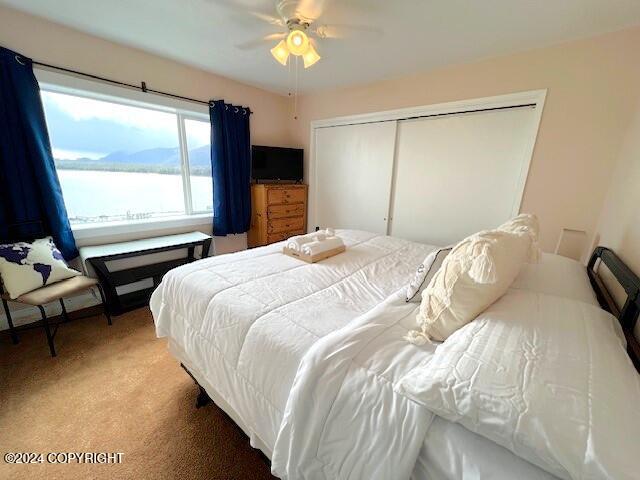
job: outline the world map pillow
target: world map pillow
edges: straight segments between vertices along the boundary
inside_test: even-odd
[[[5,290],[12,300],[23,294],[53,283],[82,274],[68,267],[51,236],[30,242],[21,242],[9,244],[0,244],[0,276]]]

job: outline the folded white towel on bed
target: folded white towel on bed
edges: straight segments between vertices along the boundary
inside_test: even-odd
[[[303,235],[294,236],[289,238],[286,242],[286,247],[292,250],[302,252],[302,246],[308,243],[316,241],[323,241],[329,237],[333,237],[335,234],[333,229],[327,229],[314,232]]]
[[[336,236],[331,236],[333,237],[328,237],[324,240],[320,241],[315,241],[307,243],[302,246],[302,252],[306,255],[314,255],[338,248],[345,245],[341,238]]]
[[[295,236],[289,238],[286,242],[286,247],[293,250],[297,251],[301,251],[303,245],[317,240],[317,232],[313,232],[308,234]]]

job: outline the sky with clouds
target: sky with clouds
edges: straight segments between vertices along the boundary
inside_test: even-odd
[[[69,159],[86,158],[97,159],[117,151],[134,152],[155,148],[178,148],[178,132],[176,116],[174,114],[57,93],[41,91],[54,157],[61,159]],[[209,144],[210,129],[208,122],[186,120],[186,128],[188,148],[193,149]]]

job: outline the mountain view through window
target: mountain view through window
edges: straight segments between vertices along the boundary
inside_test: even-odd
[[[53,153],[67,211],[72,224],[96,223],[160,218],[175,215],[210,212],[212,208],[212,187],[210,153],[210,127],[208,121],[175,113],[43,90],[42,96]],[[181,149],[180,128],[184,128],[185,148]],[[182,159],[182,151],[186,152],[186,159]],[[189,195],[185,195],[185,188],[189,189]]]

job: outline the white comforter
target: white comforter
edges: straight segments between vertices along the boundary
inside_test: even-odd
[[[396,380],[410,369],[429,359],[435,350],[435,344],[424,348],[409,344],[403,337],[415,323],[415,315],[418,305],[404,302],[404,291],[400,292],[340,330],[328,335],[316,343],[301,363],[293,385],[273,454],[272,467],[275,474],[284,479],[408,479],[411,475],[427,431],[434,417],[429,410],[394,391]]]
[[[348,251],[313,266],[281,254],[281,244],[203,260],[170,271],[152,296],[151,305],[158,336],[167,337],[180,353],[179,359],[198,370],[199,380],[211,388],[234,412],[229,412],[251,437],[252,442],[273,458],[273,472],[284,478],[409,478],[464,478],[475,477],[545,479],[552,476],[486,438],[433,414],[418,397],[393,387],[399,378],[417,366],[428,364],[436,349],[429,345],[417,347],[402,340],[404,333],[415,326],[415,310],[420,304],[405,304],[401,292],[417,266],[434,247],[357,231],[340,231]]]
[[[637,479],[637,455],[640,450],[640,378],[625,351],[626,343],[618,321],[610,314],[595,306],[561,297],[525,291],[511,291],[441,345],[426,365],[412,368],[398,383],[397,391],[408,396],[443,418],[459,423],[559,477],[567,479]]]
[[[402,291],[335,333],[320,340],[303,359],[295,379],[273,455],[273,471],[283,479],[408,479],[414,470],[419,449],[437,415],[460,424],[552,474],[565,479],[635,479],[635,458],[640,447],[640,381],[624,350],[624,341],[615,318],[597,307],[563,297],[513,290],[440,345],[413,346],[402,340],[413,321],[416,308],[403,302]]]
[[[214,257],[183,266],[168,273],[152,296],[150,304],[155,320],[158,337],[167,337],[187,356],[190,363],[198,368],[206,380],[233,409],[255,444],[272,450],[297,368],[303,356],[317,340],[338,329],[377,305],[395,291],[404,286],[413,275],[416,267],[435,247],[359,231],[336,231],[346,243],[347,251],[317,264],[308,264],[282,254],[282,243],[234,254]]]

